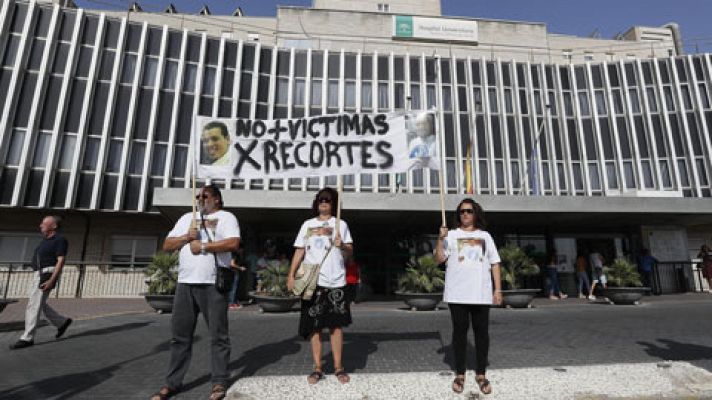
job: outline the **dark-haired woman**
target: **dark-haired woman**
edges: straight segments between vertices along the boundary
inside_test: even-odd
[[[312,205],[312,210],[315,216],[303,223],[294,243],[295,250],[288,278],[288,287],[290,292],[294,286],[295,274],[301,262],[320,265],[319,275],[316,290],[310,300],[302,300],[299,334],[310,341],[314,363],[313,372],[306,378],[310,384],[315,384],[324,378],[321,360],[322,356],[321,332],[324,328],[329,330],[336,379],[343,384],[349,382],[350,378],[344,369],[342,361],[343,337],[343,327],[350,325],[351,316],[345,293],[346,284],[344,259],[353,254],[353,242],[346,221],[340,221],[339,232],[335,232],[336,219],[335,215],[338,202],[338,194],[334,189],[324,188],[317,193]]]
[[[487,394],[492,393],[492,387],[486,376],[486,369],[488,361],[489,339],[489,312],[492,304],[501,304],[500,258],[492,237],[485,229],[484,211],[480,205],[470,198],[462,200],[456,209],[455,222],[457,229],[450,231],[445,227],[441,227],[436,249],[436,258],[439,263],[447,262],[444,295],[444,301],[448,303],[453,324],[453,333],[452,346],[454,351],[456,368],[456,376],[452,384],[452,390],[457,393],[462,393],[465,386],[467,333],[471,323],[474,332],[476,353],[476,370],[475,380],[481,392]]]

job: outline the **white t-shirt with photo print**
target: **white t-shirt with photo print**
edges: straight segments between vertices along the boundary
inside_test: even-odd
[[[449,231],[443,244],[444,254],[447,259],[447,265],[443,301],[450,303],[473,304],[484,304],[491,305],[493,301],[491,270],[492,265],[501,262],[496,246],[490,234],[484,230],[466,231],[459,228]]]
[[[188,243],[180,249],[178,282],[190,284],[214,284],[216,272],[215,258],[213,253],[200,254],[194,255],[191,251]],[[219,210],[204,216],[205,221],[204,228],[198,217],[196,225],[199,230],[199,239],[205,238],[209,241],[219,241],[229,238],[240,237],[240,231],[237,219],[231,212]],[[190,229],[193,213],[185,213],[177,222],[174,228],[168,233],[167,237],[179,237],[187,234]],[[230,268],[231,252],[216,253],[219,267]]]
[[[346,286],[345,273],[345,266],[342,252],[338,249],[331,249],[325,260],[324,258],[326,253],[333,244],[336,218],[332,217],[327,221],[322,221],[315,217],[304,222],[302,225],[294,243],[294,247],[299,248],[304,248],[305,253],[303,262],[309,264],[320,264],[324,260],[321,266],[318,282],[319,286],[331,288]],[[340,235],[343,243],[352,245],[353,241],[347,223],[342,219],[340,222]]]

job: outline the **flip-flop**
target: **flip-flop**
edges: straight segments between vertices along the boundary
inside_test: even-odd
[[[178,391],[171,388],[167,386],[164,386],[156,393],[152,395],[150,399],[153,400],[167,400],[174,396],[178,394]]]
[[[350,382],[350,378],[348,374],[343,370],[345,369],[340,369],[335,372],[335,376],[336,376],[338,381],[342,384],[346,384],[346,383]]]
[[[492,387],[489,380],[485,378],[479,378],[481,379],[476,379],[476,381],[478,385],[481,392],[486,395],[491,393],[492,391]],[[489,388],[489,390],[485,390],[485,388]]]
[[[455,377],[453,381],[452,386],[452,390],[456,393],[461,394],[464,390],[464,385],[465,381],[464,377]]]
[[[212,387],[209,399],[212,400],[222,400],[226,397],[227,390],[225,386],[221,384],[216,384]]]
[[[324,379],[324,374],[322,371],[316,370],[309,375],[308,375],[307,379],[310,384],[315,384],[319,382],[320,380]]]

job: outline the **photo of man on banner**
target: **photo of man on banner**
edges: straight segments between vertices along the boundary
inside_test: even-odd
[[[200,138],[201,143],[200,164],[204,165],[219,166],[230,166],[232,163],[230,150],[231,144],[230,134],[227,125],[223,122],[214,120],[209,122],[203,126]]]
[[[408,156],[412,163],[410,168],[422,168],[427,167],[433,169],[439,169],[438,148],[435,130],[435,118],[434,113],[413,111],[405,115],[405,122],[407,131],[408,149]]]

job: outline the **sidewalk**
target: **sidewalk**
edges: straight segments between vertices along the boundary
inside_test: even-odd
[[[712,373],[685,362],[663,363],[646,363],[544,368],[526,368],[491,370],[487,374],[494,392],[489,395],[481,394],[475,383],[473,371],[466,374],[465,391],[458,395],[450,390],[454,376],[451,371],[406,373],[354,374],[350,383],[342,386],[333,375],[314,385],[309,385],[304,376],[252,377],[239,380],[229,390],[228,399],[236,400],[343,399],[404,399],[484,399],[499,400],[544,399],[548,400],[569,399],[603,400],[608,399],[712,399]]]

